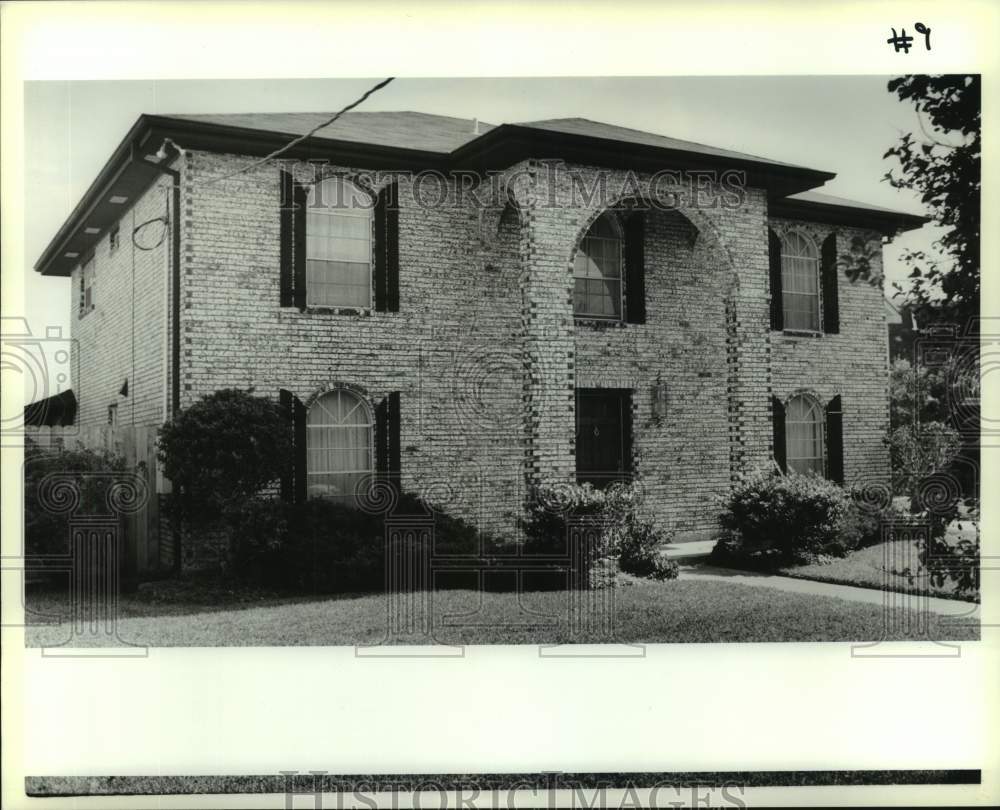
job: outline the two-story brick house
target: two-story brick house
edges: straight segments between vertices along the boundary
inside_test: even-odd
[[[498,126],[419,113],[351,113],[271,160],[261,159],[325,120],[322,114],[141,116],[35,266],[40,273],[71,278],[80,424],[155,425],[210,391],[237,386],[282,399],[294,425],[298,459],[284,496],[353,498],[370,472],[399,472],[403,486],[490,529],[509,532],[535,484],[636,478],[651,511],[684,534],[713,530],[718,500],[740,473],[761,466],[815,471],[848,484],[885,481],[890,471],[883,437],[888,418],[886,327],[881,288],[848,280],[839,258],[854,244],[868,245],[877,266],[883,236],[922,224],[922,218],[813,193],[833,174],[578,118]]]

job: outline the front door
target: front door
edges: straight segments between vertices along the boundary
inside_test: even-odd
[[[629,480],[631,471],[631,391],[627,389],[576,389],[576,463],[577,479],[579,483],[590,483],[598,488],[603,488],[613,481]]]

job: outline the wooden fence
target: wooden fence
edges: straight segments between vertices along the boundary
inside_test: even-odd
[[[95,451],[106,450],[123,456],[129,470],[144,479],[148,496],[140,508],[124,517],[126,566],[140,579],[149,579],[172,568],[174,561],[174,541],[170,525],[163,513],[163,498],[170,493],[170,482],[163,477],[156,453],[157,428],[153,426],[99,426],[25,427],[25,436],[43,447],[52,448],[75,449],[81,446]]]

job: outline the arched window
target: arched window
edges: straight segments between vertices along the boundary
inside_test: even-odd
[[[351,183],[338,177],[330,177],[312,186],[307,197],[306,246],[307,305],[369,308],[372,304],[372,252],[373,206],[370,196]]]
[[[812,331],[820,331],[819,294],[819,261],[817,248],[809,238],[800,233],[793,231],[786,235],[782,242],[781,261],[781,273],[784,325],[784,329]]]
[[[785,416],[786,444],[786,460],[788,470],[800,473],[814,472],[824,476],[824,438],[823,433],[824,417],[823,410],[815,399],[806,395],[796,395],[787,402]]]
[[[372,439],[373,419],[369,408],[362,398],[347,389],[337,389],[319,397],[309,409],[307,417],[307,477],[309,497],[329,497],[353,506],[357,484],[363,477],[372,472]]]
[[[606,212],[595,221],[582,240],[575,257],[574,268],[574,314],[578,316],[617,319],[622,317],[623,295],[623,236],[621,226],[616,216]]]

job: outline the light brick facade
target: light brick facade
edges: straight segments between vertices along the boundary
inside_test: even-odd
[[[166,177],[149,188],[133,206],[124,211],[118,223],[118,246],[113,250],[107,233],[93,246],[93,309],[84,313],[80,306],[80,265],[71,273],[70,319],[74,353],[73,368],[79,370],[73,385],[79,405],[77,420],[82,427],[108,424],[108,406],[116,405],[118,424],[143,426],[163,423],[169,404],[166,398],[170,385],[168,356],[170,239],[169,225],[162,219],[169,219],[170,181]],[[134,244],[131,233],[143,223],[150,223],[139,231]],[[127,379],[128,396],[119,394]]]
[[[715,206],[682,199],[675,209],[645,213],[646,323],[598,323],[573,318],[573,254],[591,222],[610,205],[657,196],[646,174],[603,169],[609,188],[628,189],[616,198],[582,203],[575,192],[596,182],[598,168],[570,163],[525,161],[511,167],[506,208],[487,210],[444,175],[420,176],[420,198],[447,201],[421,207],[408,177],[399,178],[399,312],[347,313],[280,306],[279,166],[272,162],[218,182],[254,161],[251,156],[192,150],[173,163],[181,173],[180,407],[222,387],[240,387],[273,397],[286,388],[305,403],[341,384],[361,392],[372,408],[391,392],[400,392],[402,485],[490,530],[513,535],[528,490],[535,483],[575,479],[575,388],[624,388],[632,390],[633,468],[650,509],[666,526],[688,535],[712,532],[720,500],[738,474],[772,464],[771,398],[809,390],[822,402],[842,396],[846,484],[886,479],[889,459],[882,438],[888,421],[886,337],[882,291],[868,284],[839,279],[840,333],[800,337],[770,330],[768,229],[803,228],[819,243],[835,226],[769,217],[766,190],[749,186],[736,203],[715,186]],[[120,222],[121,245],[111,256],[105,236],[96,248],[95,310],[78,319],[74,295],[73,334],[80,348],[80,424],[102,423],[116,401],[122,423],[158,424],[168,403],[169,237],[153,250],[132,249],[132,227],[165,211],[170,180],[163,179],[147,190]],[[843,251],[854,236],[878,241],[879,233],[836,225]],[[117,392],[127,377],[129,397]],[[663,408],[653,411],[657,391]]]

